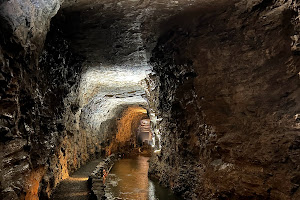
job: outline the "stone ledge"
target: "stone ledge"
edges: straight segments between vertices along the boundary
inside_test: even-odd
[[[103,172],[104,168],[109,174],[109,172],[113,166],[116,159],[118,159],[118,156],[114,154],[111,155],[99,163],[89,177],[88,182],[89,187],[91,191],[91,195],[90,199],[97,200],[106,199],[105,194],[105,185],[103,182]]]

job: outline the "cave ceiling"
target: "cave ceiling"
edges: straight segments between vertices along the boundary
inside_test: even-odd
[[[189,12],[190,9],[196,9],[203,13],[210,12],[213,3],[214,8],[229,1],[201,0],[180,0],[176,1],[158,0],[124,0],[120,1],[114,0],[103,0],[99,1],[89,0],[65,0],[61,6],[60,13],[63,13],[66,18],[67,33],[71,40],[74,50],[86,57],[88,62],[93,63],[103,63],[127,65],[141,67],[145,67],[147,59],[152,48],[155,44],[159,35],[168,25],[161,22],[167,21],[170,17],[182,12]]]
[[[143,1],[135,0],[118,1],[114,0],[95,1],[89,0],[64,1],[59,12],[54,19],[59,23],[63,23],[64,32],[70,43],[72,50],[86,59],[84,63],[84,70],[81,76],[79,91],[80,107],[87,107],[82,111],[88,115],[104,112],[102,110],[106,107],[112,110],[120,105],[129,104],[134,104],[145,105],[146,101],[144,98],[145,93],[144,88],[141,83],[152,70],[149,64],[150,48],[154,45],[159,33],[158,28],[158,24],[164,19],[184,8],[193,5],[196,1],[151,1],[147,0]],[[100,110],[98,104],[105,104]]]
[[[94,102],[93,98],[123,98],[125,103],[129,98],[131,103],[133,98],[140,98],[143,94],[144,89],[140,83],[152,70],[151,65],[149,63],[151,51],[155,45],[160,34],[170,26],[174,25],[168,19],[173,16],[184,11],[188,13],[192,8],[204,13],[211,8],[212,4],[217,5],[228,1],[184,0],[173,1],[159,0],[125,0],[121,1],[111,0],[93,1],[95,0],[65,0],[62,5],[57,17],[58,20],[63,20],[64,24],[66,37],[71,41],[71,47],[76,53],[85,57],[85,71],[82,77],[80,95],[81,93],[81,104],[85,105],[90,102]],[[179,21],[177,17],[175,24]]]

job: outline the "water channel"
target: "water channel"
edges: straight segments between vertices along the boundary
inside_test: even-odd
[[[165,188],[161,186],[155,181],[149,179],[147,173],[148,173],[149,163],[148,164],[149,157],[138,156],[133,158],[128,158],[122,159],[116,162],[114,166],[110,172],[106,180],[106,195],[107,199],[112,200],[120,199],[125,200],[182,200],[173,194],[170,189]]]

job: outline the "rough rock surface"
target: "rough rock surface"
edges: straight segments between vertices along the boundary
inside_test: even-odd
[[[159,178],[161,182],[181,194],[187,199],[300,199],[299,164],[299,123],[297,118],[300,107],[299,100],[299,57],[292,46],[290,36],[298,33],[297,22],[298,13],[294,12],[292,1],[223,1],[224,5],[220,4],[213,7],[205,6],[182,12],[165,22],[166,30],[159,39],[153,53],[152,61],[157,77],[148,80],[149,89],[152,83],[153,92],[149,92],[151,101],[159,99],[159,105],[152,104],[153,109],[162,120],[156,124],[161,134],[161,152],[152,159],[150,174]]]
[[[59,1],[41,1],[37,2],[27,1],[1,1],[0,6],[1,19],[0,38],[0,57],[1,95],[0,104],[1,166],[1,174],[0,199],[37,199],[40,192],[39,187],[43,181],[47,172],[47,162],[51,158],[44,155],[54,154],[51,143],[48,139],[53,133],[58,131],[58,126],[55,120],[51,119],[54,114],[54,109],[50,108],[49,101],[51,97],[46,95],[44,88],[44,84],[40,85],[41,81],[41,76],[46,76],[45,82],[49,81],[46,73],[38,65],[38,58],[44,42],[49,25],[50,18],[55,15],[59,7]],[[60,98],[65,94],[52,94]],[[49,123],[49,130],[44,126]],[[57,108],[60,109],[61,101]],[[51,89],[48,94],[51,95]]]
[[[300,112],[298,100],[299,95],[299,3],[294,0],[179,0],[175,1],[157,0],[105,0],[101,1],[87,0],[5,0],[0,2],[0,146],[1,174],[0,199],[48,199],[55,186],[72,172],[107,147],[118,132],[117,121],[128,107],[135,105],[144,107],[149,103],[149,113],[156,138],[156,149],[161,151],[153,159],[150,170],[160,181],[188,199],[299,199],[299,161],[299,128]],[[140,83],[153,69],[144,83],[146,92]],[[143,97],[147,94],[148,103]],[[51,31],[49,31],[51,17]]]

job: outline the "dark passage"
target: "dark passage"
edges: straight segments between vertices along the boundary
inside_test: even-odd
[[[116,199],[131,200],[135,199],[142,200],[180,200],[181,198],[177,197],[168,189],[162,187],[156,182],[152,180],[148,179],[148,171],[149,165],[148,163],[149,157],[141,156],[137,156],[139,157],[128,158],[117,161],[111,171],[106,181],[106,197],[109,199]]]

